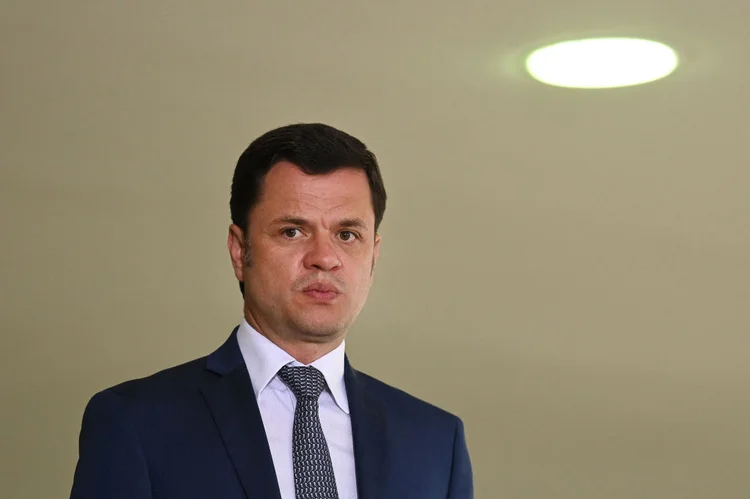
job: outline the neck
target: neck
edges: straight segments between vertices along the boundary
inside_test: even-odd
[[[339,340],[337,344],[328,343],[324,344],[298,343],[290,343],[281,341],[277,338],[266,336],[273,342],[299,362],[305,365],[309,365],[337,348],[343,340]]]
[[[304,365],[308,365],[326,355],[340,346],[345,339],[345,333],[339,334],[333,337],[317,337],[312,335],[308,338],[302,337],[302,335],[286,334],[281,334],[273,329],[259,323],[248,310],[245,310],[245,318],[249,325],[277,346],[286,352],[296,360]]]

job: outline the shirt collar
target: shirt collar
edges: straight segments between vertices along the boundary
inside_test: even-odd
[[[237,333],[238,343],[251,380],[255,396],[257,400],[270,383],[277,375],[279,370],[286,365],[303,366],[286,352],[257,331],[243,318]],[[344,413],[349,414],[348,399],[344,380],[345,346],[345,340],[337,348],[310,364],[319,370],[324,376],[330,392],[335,402]]]

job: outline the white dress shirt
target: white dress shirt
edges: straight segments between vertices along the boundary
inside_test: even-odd
[[[290,355],[258,332],[243,319],[238,329],[237,336],[241,352],[247,367],[266,433],[278,481],[282,499],[295,499],[295,493],[292,448],[293,425],[296,399],[293,393],[276,374],[284,365],[303,366]],[[322,427],[330,452],[338,491],[339,499],[357,499],[357,493],[352,433],[348,402],[344,379],[344,364],[345,342],[339,347],[312,363],[325,377],[329,389],[323,391],[319,400],[319,413]]]

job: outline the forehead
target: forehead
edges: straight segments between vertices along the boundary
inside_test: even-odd
[[[363,169],[343,168],[324,174],[309,175],[290,162],[281,162],[271,168],[264,180],[259,201],[256,206],[258,215],[269,215],[274,216],[286,211],[312,213],[335,216],[340,215],[345,216],[356,215],[362,218],[374,219],[370,189],[367,177]]]

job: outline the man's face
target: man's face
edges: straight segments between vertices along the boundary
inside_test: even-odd
[[[289,341],[328,342],[342,338],[363,307],[370,289],[380,241],[374,230],[375,221],[367,176],[362,170],[348,168],[322,175],[307,175],[291,163],[282,162],[275,165],[265,177],[260,200],[250,211],[248,234],[243,235],[237,225],[231,228],[229,244],[236,276],[244,281],[246,314],[251,325],[263,333],[275,335]],[[236,245],[245,246],[240,251]]]

